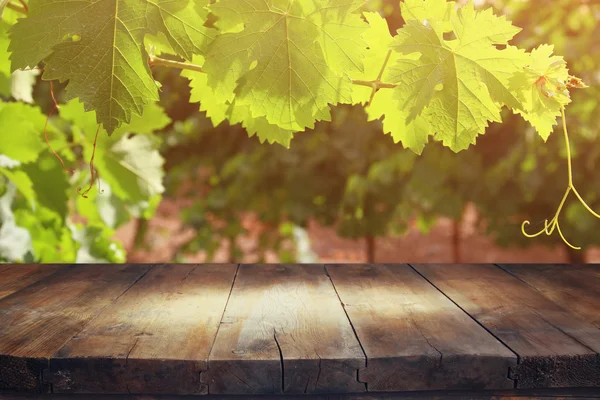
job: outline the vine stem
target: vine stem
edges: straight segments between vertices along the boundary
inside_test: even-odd
[[[22,5],[15,4],[11,2],[9,2],[6,4],[6,8],[11,9],[15,11],[26,15],[27,13],[28,15],[28,10],[26,4],[26,3]]]
[[[567,155],[568,181],[568,186],[554,216],[550,221],[545,220],[543,229],[533,234],[530,234],[525,231],[526,226],[530,225],[530,221],[526,220],[523,222],[521,228],[523,235],[529,238],[537,237],[545,233],[546,235],[550,236],[554,231],[556,229],[564,243],[571,248],[575,250],[581,250],[581,247],[577,247],[569,243],[561,231],[558,218],[571,191],[576,195],[580,202],[586,209],[590,213],[596,218],[600,219],[600,214],[593,211],[576,189],[573,183],[572,165],[571,150],[566,121],[564,106],[561,109],[562,124]]]
[[[202,66],[190,63],[176,61],[155,57],[150,57],[149,62],[150,66],[162,66],[179,69],[196,71],[197,72],[204,72]]]
[[[165,59],[158,57],[150,57],[148,62],[150,66],[161,66],[185,70],[190,70],[204,73],[203,67],[199,65],[185,62],[182,62]],[[382,82],[378,79],[373,81],[359,80],[352,80],[352,84],[358,85],[365,86],[376,89],[383,88],[394,88],[398,85],[391,83]],[[389,57],[389,55],[386,59],[386,64]],[[383,68],[385,68],[385,63]]]
[[[385,69],[388,63],[392,53],[392,49],[389,49],[387,53],[382,66],[379,72],[375,82],[372,84],[372,91],[368,102],[367,105],[371,104],[373,100],[375,95],[379,88],[376,83],[381,83],[381,79],[383,75]]]

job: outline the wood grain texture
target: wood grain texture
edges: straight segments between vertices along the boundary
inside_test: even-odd
[[[575,313],[600,329],[600,265],[502,265],[501,267],[533,287],[548,298]]]
[[[67,267],[5,298],[0,301],[0,389],[30,390],[47,391],[47,385],[42,384],[40,378],[42,369],[47,368],[49,358],[61,348],[93,318],[125,291],[148,270],[149,266],[109,266],[84,265]]]
[[[365,366],[365,358],[329,279],[322,265],[241,265],[215,342],[209,360],[208,371],[201,375],[202,383],[208,383],[210,394],[250,394],[360,392],[365,390],[365,385],[357,381],[357,370]]]
[[[474,318],[520,356],[519,364],[512,375],[516,380],[519,388],[567,387],[600,387],[600,330],[581,318],[550,300],[526,284],[498,267],[491,265],[413,265],[416,269]]]
[[[206,387],[200,386],[200,372],[206,370],[209,353],[222,317],[238,265],[170,265],[156,266],[122,296],[107,308],[80,332],[50,360],[54,393],[140,393],[197,394],[206,393]]]
[[[517,356],[485,330],[407,265],[326,265],[327,270],[342,301],[367,356],[367,367],[359,372],[359,380],[367,383],[369,391],[392,391],[448,389],[505,389],[513,387],[514,382],[507,378],[509,368],[517,365]]]
[[[58,270],[65,267],[58,265],[49,265],[31,264],[29,265],[0,265],[0,299],[10,295],[54,273]]]

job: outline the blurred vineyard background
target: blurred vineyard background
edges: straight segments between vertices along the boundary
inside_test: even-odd
[[[98,158],[99,189],[95,187],[86,200],[76,190],[86,179],[85,161],[90,158],[90,143],[77,143],[77,132],[68,126],[81,117],[72,105],[61,108],[61,119],[54,121],[55,130],[68,130],[66,142],[71,151],[60,155],[81,168],[81,173],[69,178],[47,151],[30,168],[37,209],[26,204],[27,195],[4,191],[5,222],[11,213],[15,225],[0,230],[0,257],[6,261],[79,262],[93,261],[128,262],[596,262],[600,262],[600,224],[577,201],[570,201],[561,218],[561,228],[571,243],[585,247],[585,251],[570,251],[557,235],[526,239],[519,230],[523,219],[532,221],[531,230],[539,230],[554,213],[567,185],[566,155],[561,131],[552,135],[546,143],[518,116],[505,112],[502,124],[492,124],[469,150],[456,154],[438,144],[429,144],[419,157],[382,133],[380,121],[368,122],[362,107],[336,107],[331,123],[319,123],[313,131],[296,134],[289,149],[250,138],[242,127],[223,123],[215,128],[197,103],[190,102],[189,81],[177,71],[156,67],[153,74],[163,84],[160,104],[165,113],[156,112],[154,126],[139,128],[156,133],[147,153],[126,153],[143,157],[162,157],[164,172],[155,171],[165,190],[137,190],[141,176],[124,176],[110,166],[111,158]],[[573,152],[575,185],[591,207],[600,210],[600,137],[600,1],[592,0],[475,1],[479,7],[491,6],[523,29],[515,44],[530,49],[544,42],[554,45],[556,54],[564,55],[572,74],[581,77],[591,88],[574,92],[567,114]],[[403,24],[396,1],[381,0],[368,6],[386,17],[393,32]],[[32,96],[45,114],[51,111],[48,84],[37,79]],[[30,238],[28,255],[21,257],[12,250],[21,245],[6,235],[26,232]],[[10,100],[9,80],[16,77],[5,73],[3,95]],[[49,176],[55,182],[48,188]]]

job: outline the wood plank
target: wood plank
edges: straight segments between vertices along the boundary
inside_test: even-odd
[[[600,329],[600,265],[501,265],[502,268],[530,285],[550,299],[577,314],[590,323]]]
[[[47,391],[48,387],[40,382],[41,369],[47,368],[49,358],[83,328],[86,324],[132,285],[148,270],[149,266],[132,266],[116,265],[112,266],[83,265],[67,267],[5,298],[0,301],[0,389],[29,390]]]
[[[53,379],[53,392],[58,393],[143,393],[194,394],[207,393],[206,387],[200,387],[200,372],[206,370],[208,357],[230,293],[237,265],[174,265],[156,266],[135,285],[89,324],[49,361]]]
[[[83,395],[71,394],[67,395],[63,394],[42,395],[28,394],[0,393],[0,399],[5,400],[131,400],[196,400],[200,398],[204,400],[273,400],[277,399],[294,400],[411,400],[415,399],[424,400],[508,400],[512,399],[529,400],[555,400],[564,399],[572,400],[595,399],[600,398],[600,390],[594,390],[577,388],[575,389],[531,390],[515,390],[487,391],[471,390],[425,391],[390,393],[335,394],[310,395],[306,394],[300,395],[287,395],[283,397],[278,397],[271,395],[254,395],[244,396],[230,395],[185,396],[165,395],[117,395],[87,394]]]
[[[57,265],[42,265],[38,264],[22,265],[16,265],[0,265],[0,299],[10,295],[52,274],[65,266]]]
[[[365,358],[323,265],[241,265],[220,328],[209,359],[208,371],[201,375],[202,383],[208,383],[210,394],[264,394],[297,393],[354,392],[365,391],[365,385],[357,381],[357,370],[365,366]]]
[[[519,364],[515,369],[513,377],[517,379],[517,386],[523,388],[566,387],[600,387],[600,331],[594,326],[550,300],[534,289],[498,267],[491,265],[414,265],[416,269],[468,313],[520,356]]]
[[[393,391],[449,389],[492,389],[513,388],[514,382],[507,378],[509,368],[517,365],[517,356],[497,340],[407,265],[325,265],[367,356],[367,367],[359,372],[359,380],[367,383],[369,391]]]

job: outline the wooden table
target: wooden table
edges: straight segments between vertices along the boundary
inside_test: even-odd
[[[451,396],[467,393],[472,398],[497,398],[501,396],[568,396],[600,397],[600,266],[537,265],[200,265],[0,265],[0,399],[57,397],[61,394],[100,394],[66,398],[105,399],[107,394],[129,396],[113,398],[148,399],[168,395],[235,395],[277,398],[362,399],[387,398],[416,398],[431,392]]]

